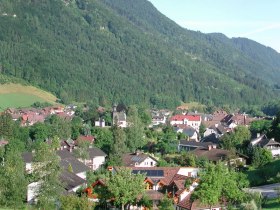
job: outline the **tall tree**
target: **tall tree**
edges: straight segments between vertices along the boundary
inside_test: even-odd
[[[109,154],[110,151],[113,144],[113,134],[111,130],[111,129],[98,128],[94,128],[92,132],[96,139],[95,140],[94,145],[99,148],[103,150],[105,153]]]
[[[25,166],[22,159],[20,151],[13,147],[11,148],[7,144],[5,151],[5,153],[2,159],[2,163],[0,165],[0,205],[10,207],[16,209],[23,207],[24,202],[26,195],[27,181],[25,177]]]
[[[33,173],[35,182],[38,182],[38,189],[36,192],[38,199],[38,207],[45,209],[54,209],[58,197],[62,194],[63,190],[63,185],[59,179],[61,171],[60,166],[60,157],[56,154],[55,150],[52,150],[50,146],[46,143],[41,142],[35,152],[34,157],[34,161],[31,163],[34,169]]]
[[[130,169],[122,168],[120,168],[115,174],[111,174],[110,178],[107,183],[108,189],[112,194],[115,200],[114,200],[116,204],[121,206],[122,210],[124,210],[126,205],[127,206],[135,202],[139,195],[143,195],[144,193],[145,186],[144,185],[144,175],[140,174],[132,174]]]
[[[109,157],[109,164],[115,166],[121,166],[122,164],[122,155],[128,151],[126,144],[125,146],[126,139],[126,135],[123,129],[116,126],[114,126],[112,127],[113,139],[113,144]]]
[[[4,113],[0,115],[0,136],[5,137],[3,138],[8,138],[13,136],[13,132],[14,122],[12,119],[11,115],[7,113]]]
[[[222,199],[226,199],[227,202],[233,204],[240,203],[245,199],[245,194],[242,189],[248,186],[248,182],[246,179],[244,174],[238,173],[227,168],[224,164],[220,162],[216,165],[209,163],[206,167],[202,172],[200,176],[200,182],[198,186],[193,194],[193,199],[199,199],[203,204],[207,204],[210,208],[214,205],[219,203]]]
[[[145,141],[144,134],[145,136],[144,130],[144,126],[138,114],[138,110],[136,106],[130,106],[128,112],[128,124],[127,133],[126,144],[130,151],[133,152],[137,149],[138,149],[145,145]]]

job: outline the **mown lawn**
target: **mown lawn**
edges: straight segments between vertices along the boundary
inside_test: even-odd
[[[10,93],[8,94],[0,94],[0,110],[2,111],[9,107],[14,108],[24,107],[28,107],[32,105],[33,103],[38,102],[45,102],[45,100],[37,96],[23,93]]]
[[[245,172],[248,176],[249,182],[250,182],[250,186],[257,186],[261,185],[270,184],[278,182],[280,182],[280,159],[278,159],[260,168],[256,169],[249,170]],[[277,176],[278,173],[278,178]]]
[[[266,210],[280,210],[280,199],[272,199],[267,201],[266,200],[265,204],[262,205],[263,208],[261,209]]]
[[[24,107],[28,107],[34,103],[35,102],[47,102],[53,104],[55,103],[57,98],[53,95],[50,93],[35,87],[31,86],[26,86],[19,84],[13,84],[9,83],[11,84],[1,84],[0,87],[0,111],[4,111],[5,109],[9,107],[14,108]]]

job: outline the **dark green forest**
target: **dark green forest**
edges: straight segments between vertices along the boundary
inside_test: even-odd
[[[261,104],[279,97],[280,63],[280,55],[274,50],[247,39],[230,39],[220,34],[206,34],[192,31],[182,28],[156,10],[151,3],[145,0],[0,0],[0,68],[1,74],[14,78],[18,78],[55,94],[66,104],[73,101],[90,102],[101,104],[116,102],[128,104],[136,104],[145,103],[152,106],[173,108],[181,102],[197,101],[207,105],[213,105],[218,106],[229,105],[234,107]]]

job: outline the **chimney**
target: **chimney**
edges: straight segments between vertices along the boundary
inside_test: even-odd
[[[69,148],[70,154],[72,152],[73,148],[71,145]]]
[[[208,145],[208,150],[209,152],[212,148],[212,145]]]

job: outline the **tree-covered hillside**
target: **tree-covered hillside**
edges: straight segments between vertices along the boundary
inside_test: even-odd
[[[221,105],[226,104],[234,106],[248,104],[258,104],[276,97],[277,93],[272,90],[276,79],[280,77],[279,62],[274,62],[280,55],[267,49],[273,56],[262,56],[267,54],[260,46],[258,54],[262,59],[255,60],[251,48],[243,47],[247,43],[228,39],[222,40],[216,36],[204,34],[183,29],[161,14],[147,0],[1,0],[0,5],[0,69],[2,74],[24,79],[32,84],[53,92],[65,102],[74,100],[81,101],[93,101],[99,103],[123,102],[128,104],[137,103],[146,103],[160,107],[173,107],[181,101],[197,101],[207,104]],[[259,77],[260,73],[265,73],[268,77]]]

